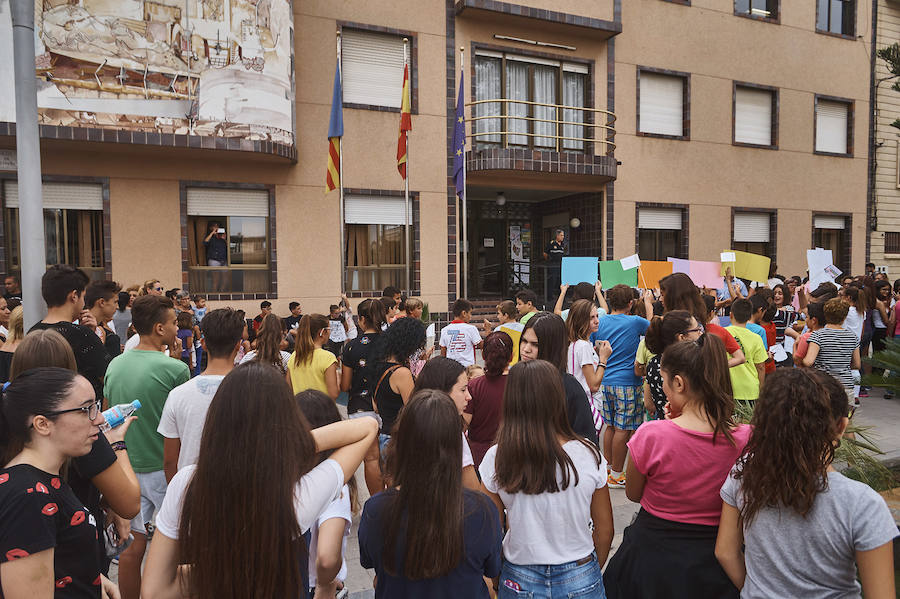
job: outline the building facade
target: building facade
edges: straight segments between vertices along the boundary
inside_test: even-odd
[[[900,93],[891,88],[896,79],[889,71],[887,63],[877,57],[873,62],[874,112],[874,144],[872,156],[872,176],[873,182],[872,205],[871,261],[875,263],[877,268],[886,270],[892,280],[900,276],[900,146],[898,142],[900,130],[890,125],[900,117]],[[900,2],[889,0],[877,0],[875,50],[886,48],[900,41]]]
[[[48,263],[64,260],[128,285],[151,277],[251,311],[261,299],[274,300],[277,313],[297,298],[307,312],[326,310],[344,288],[352,298],[378,295],[385,285],[406,286],[440,314],[456,296],[494,300],[527,285],[550,297],[544,249],[558,228],[564,230],[569,254],[613,259],[638,252],[643,259],[686,258],[712,260],[729,247],[769,255],[785,275],[804,272],[806,248],[833,248],[836,264],[844,271],[860,272],[865,261],[871,8],[864,0],[638,0],[562,1],[424,0],[414,5],[397,2],[336,3],[308,0],[86,0],[37,2],[39,107]],[[0,165],[0,271],[16,272],[17,249],[14,116],[9,100],[0,100],[0,147],[9,159]],[[337,192],[325,193],[326,141],[338,34],[342,42],[344,209]],[[409,56],[413,128],[409,136],[409,217],[395,158],[404,54]],[[467,134],[465,206],[455,193],[451,142],[461,73]],[[11,56],[8,1],[0,2],[0,55]],[[0,61],[0,86],[12,85],[11,60]],[[87,48],[79,32],[103,41]]]

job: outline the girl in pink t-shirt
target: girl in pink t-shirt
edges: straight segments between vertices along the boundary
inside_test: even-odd
[[[630,458],[626,475],[626,496],[633,501],[640,502],[642,507],[633,524],[626,528],[622,545],[610,562],[603,579],[609,598],[681,596],[736,598],[740,595],[715,558],[714,550],[722,502],[718,492],[750,436],[750,427],[735,424],[732,418],[734,403],[724,344],[716,335],[705,334],[696,341],[682,341],[669,346],[662,355],[661,368],[664,392],[667,398],[667,419],[648,422],[642,425],[628,443]]]

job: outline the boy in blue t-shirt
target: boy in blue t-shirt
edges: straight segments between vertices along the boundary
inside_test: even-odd
[[[590,340],[592,344],[606,339],[612,347],[612,353],[606,363],[601,385],[602,405],[596,405],[607,425],[603,438],[603,452],[610,462],[611,471],[608,480],[609,487],[620,488],[625,486],[624,466],[627,450],[627,442],[643,420],[643,391],[642,380],[634,372],[635,355],[641,338],[649,327],[649,321],[642,317],[629,314],[635,300],[632,288],[626,285],[616,285],[607,291],[607,302],[611,313],[600,319],[598,330],[592,334]],[[652,291],[646,290],[643,297],[648,315],[652,313]]]

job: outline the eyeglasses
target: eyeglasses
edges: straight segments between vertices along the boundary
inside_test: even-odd
[[[66,413],[75,412],[84,412],[90,420],[94,420],[100,411],[101,403],[102,402],[98,401],[88,406],[84,406],[71,409],[48,412],[44,415],[48,417],[61,415]]]
[[[165,289],[162,287],[155,287],[154,290],[157,291],[162,291]]]
[[[700,327],[689,329],[688,329],[683,332],[683,334],[695,333],[696,332],[703,333],[704,329]]]

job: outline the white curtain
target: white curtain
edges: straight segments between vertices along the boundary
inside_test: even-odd
[[[562,103],[566,106],[584,108],[585,90],[585,78],[582,73],[563,72],[563,98]],[[563,109],[563,121],[584,123],[584,111],[572,109]],[[579,125],[563,125],[563,137],[569,137],[584,138],[584,127]],[[585,142],[570,140],[563,140],[563,149],[583,150]]]
[[[476,101],[497,99],[501,98],[501,60],[496,58],[478,57],[475,63],[475,73]],[[477,133],[501,131],[501,119],[491,119],[475,120]],[[501,112],[501,103],[476,104],[475,116],[499,116]],[[480,136],[476,138],[475,142],[490,142],[497,143],[501,142],[501,135]]]
[[[557,78],[558,68],[540,65],[534,65],[534,101],[550,104],[557,104]],[[548,120],[552,122],[534,121],[534,131],[536,135],[556,135],[557,110],[555,107],[535,106],[534,114],[535,118]],[[556,148],[556,142],[555,137],[535,137],[534,146]]]
[[[507,60],[506,65],[506,98],[510,100],[528,100],[528,65],[520,62]],[[506,131],[528,133],[528,121],[516,118],[509,118],[505,127]],[[512,117],[526,117],[528,113],[528,105],[511,102],[507,102],[507,114]],[[508,145],[527,145],[528,141],[527,136],[511,134],[508,138]]]

